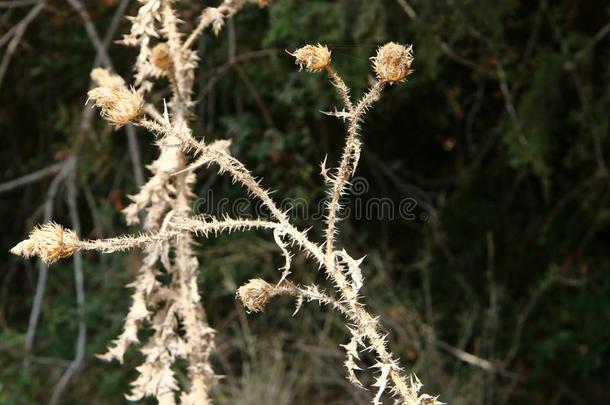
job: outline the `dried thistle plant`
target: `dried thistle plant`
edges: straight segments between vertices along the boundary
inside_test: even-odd
[[[208,360],[213,347],[214,330],[207,324],[196,281],[198,262],[192,250],[195,235],[209,237],[225,232],[265,229],[273,232],[274,240],[285,258],[285,265],[276,284],[255,278],[238,289],[236,296],[248,311],[262,311],[271,298],[288,295],[296,298],[298,310],[304,302],[318,302],[342,313],[351,336],[345,346],[347,379],[356,386],[364,387],[358,378],[360,354],[367,350],[375,354],[375,394],[372,403],[380,405],[385,391],[401,404],[428,405],[439,403],[435,397],[420,392],[421,384],[415,376],[407,376],[399,365],[398,358],[388,349],[387,338],[377,316],[368,312],[360,292],[365,281],[361,269],[362,259],[355,259],[336,244],[339,202],[356,170],[361,152],[360,127],[367,111],[379,98],[385,85],[403,81],[411,72],[412,48],[393,43],[383,45],[372,59],[377,79],[357,102],[352,102],[348,87],[331,66],[331,51],[324,45],[308,45],[291,53],[300,67],[312,72],[326,71],[344,104],[343,111],[331,113],[346,122],[345,144],[338,168],[330,169],[322,163],[322,174],[329,189],[324,243],[316,243],[303,231],[298,229],[244,165],[228,152],[229,141],[207,142],[193,138],[187,118],[194,104],[192,96],[197,55],[190,48],[199,35],[208,28],[217,34],[227,18],[238,12],[248,0],[225,0],[220,6],[203,9],[198,26],[186,37],[180,32],[173,0],[140,0],[141,6],[123,43],[140,49],[135,65],[135,86],[129,90],[121,78],[105,70],[95,69],[91,76],[98,85],[88,95],[109,123],[119,126],[131,123],[145,128],[156,136],[161,156],[149,166],[152,176],[135,195],[130,196],[132,202],[124,211],[128,224],[142,224],[143,234],[96,240],[82,240],[73,232],[53,223],[36,227],[28,238],[13,248],[12,252],[26,257],[37,256],[50,263],[81,250],[94,250],[107,253],[136,248],[144,249],[143,263],[133,283],[132,304],[126,317],[124,329],[101,359],[122,361],[128,346],[137,345],[144,357],[144,363],[137,368],[138,375],[127,398],[135,401],[147,396],[155,397],[160,404],[210,404],[209,391],[217,379]],[[194,170],[202,166],[212,166],[243,186],[269,210],[272,219],[192,217],[189,209],[195,177]],[[292,250],[300,250],[322,267],[336,290],[332,295],[316,285],[299,286],[289,280]],[[153,84],[162,74],[169,77],[171,97],[160,115],[155,107],[145,102]],[[188,387],[178,384],[174,372],[177,359],[186,359],[189,382]],[[146,342],[139,342],[138,331],[148,326],[154,331]],[[158,274],[169,275],[170,282],[160,283]],[[269,1],[250,0],[262,7]]]

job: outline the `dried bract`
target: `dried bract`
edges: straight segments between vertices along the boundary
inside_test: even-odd
[[[60,259],[72,256],[78,248],[80,242],[76,234],[72,231],[64,228],[60,225],[50,221],[49,223],[35,227],[30,233],[28,239],[21,242],[11,249],[11,253],[25,257],[39,256],[46,263],[53,263]]]
[[[88,97],[95,102],[95,105],[101,109],[100,113],[102,117],[119,128],[127,123],[136,121],[142,113],[144,104],[143,97],[133,89],[129,90],[125,88],[98,87],[88,91]]]
[[[294,53],[290,54],[296,58],[295,63],[300,66],[301,69],[305,68],[308,72],[317,72],[326,68],[331,63],[331,52],[327,46],[317,44],[319,45],[307,45],[298,49]]]
[[[270,299],[273,295],[273,286],[262,279],[251,279],[249,282],[242,286],[237,291],[237,297],[243,304],[246,309],[251,312],[258,312],[263,310]]]
[[[375,57],[371,58],[373,62],[373,67],[378,79],[383,82],[395,83],[403,81],[412,71],[411,66],[413,59],[412,45],[406,46],[398,44],[393,42],[389,42],[379,48]]]

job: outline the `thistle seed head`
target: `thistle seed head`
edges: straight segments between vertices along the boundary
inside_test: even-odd
[[[262,279],[251,279],[237,290],[237,297],[242,303],[248,312],[258,312],[263,310],[273,295],[273,286]]]
[[[12,253],[24,257],[38,256],[45,262],[49,264],[53,263],[60,259],[72,256],[78,248],[80,241],[74,232],[64,228],[60,225],[50,221],[49,223],[35,227],[30,233],[28,238],[18,244],[9,251]]]
[[[381,81],[390,83],[401,82],[412,72],[411,65],[414,59],[413,56],[412,45],[406,46],[392,42],[390,42],[378,48],[377,55],[372,58],[374,70],[378,79]]]
[[[173,63],[171,57],[169,53],[169,48],[166,43],[159,43],[152,49],[151,56],[151,63],[156,67],[162,71],[167,74],[171,71],[173,67]]]
[[[129,90],[125,88],[97,87],[88,92],[89,99],[93,100],[96,106],[100,108],[100,115],[105,119],[119,128],[127,123],[135,121],[142,114],[144,103],[143,97],[133,88]]]
[[[298,49],[294,53],[290,54],[296,58],[295,63],[300,66],[300,70],[304,68],[310,72],[317,72],[326,68],[331,63],[331,52],[327,46],[317,44],[319,45],[307,45]]]

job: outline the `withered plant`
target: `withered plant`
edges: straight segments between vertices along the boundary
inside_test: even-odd
[[[143,262],[133,283],[132,303],[122,332],[101,359],[123,361],[125,351],[134,344],[145,357],[127,398],[131,400],[154,396],[162,405],[210,403],[209,391],[218,378],[211,367],[209,357],[214,348],[214,330],[207,323],[197,284],[198,260],[193,251],[194,236],[212,237],[220,233],[256,229],[269,230],[285,259],[278,281],[270,282],[255,277],[238,289],[236,295],[248,312],[262,311],[273,296],[293,296],[298,310],[304,302],[316,302],[341,312],[351,336],[345,346],[347,379],[356,386],[364,388],[358,377],[363,371],[359,366],[359,357],[363,351],[371,351],[376,359],[371,371],[375,374],[373,404],[381,404],[384,392],[394,398],[396,403],[412,405],[437,404],[436,397],[420,393],[421,384],[415,376],[404,373],[397,358],[388,348],[387,337],[377,317],[368,311],[360,292],[365,281],[361,269],[362,262],[337,245],[337,229],[342,199],[356,170],[361,152],[360,129],[366,113],[380,97],[385,87],[403,81],[411,73],[412,47],[393,43],[381,46],[371,61],[377,79],[357,102],[352,101],[348,87],[331,65],[331,51],[324,45],[307,45],[291,53],[299,67],[309,72],[325,72],[342,99],[343,108],[330,114],[342,119],[346,126],[345,144],[337,168],[328,168],[325,160],[321,165],[321,173],[328,188],[324,241],[316,242],[292,223],[287,213],[280,209],[268,192],[238,159],[230,154],[230,140],[210,141],[195,137],[188,125],[193,106],[193,86],[198,57],[191,48],[201,33],[208,29],[217,34],[225,22],[250,1],[266,7],[268,0],[225,0],[221,5],[204,9],[197,26],[188,36],[181,33],[174,0],[139,0],[141,6],[123,43],[138,48],[133,85],[129,87],[122,78],[104,69],[94,69],[90,75],[97,86],[88,92],[89,101],[100,109],[101,116],[116,127],[131,124],[143,127],[155,136],[160,157],[148,166],[152,175],[135,195],[130,196],[131,204],[123,211],[128,224],[143,226],[141,234],[94,240],[80,239],[76,233],[53,222],[37,226],[25,240],[14,247],[11,252],[27,257],[37,256],[49,264],[79,251],[92,250],[107,253],[139,248],[144,251]],[[190,210],[197,169],[203,166],[213,168],[247,189],[251,198],[259,200],[269,212],[269,218],[250,219],[229,217],[193,216]],[[291,256],[298,250],[317,263],[335,288],[332,294],[316,284],[301,285],[291,280]],[[167,78],[172,97],[161,106],[152,105],[150,95],[160,78]],[[187,361],[188,386],[180,386],[175,375],[178,359]],[[138,331],[150,327],[154,333],[144,342],[138,340]]]

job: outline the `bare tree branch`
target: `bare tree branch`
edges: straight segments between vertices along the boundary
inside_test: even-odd
[[[44,8],[46,4],[46,0],[41,0],[37,5],[30,10],[26,16],[18,25],[14,32],[13,38],[9,44],[0,64],[0,88],[4,77],[8,68],[10,61],[28,26],[34,19]]]
[[[411,19],[415,19],[417,16],[417,15],[413,8],[408,4],[406,0],[396,0],[405,12]]]
[[[79,0],[67,0],[67,1],[81,17],[84,23],[87,34],[90,40],[94,46],[97,52],[97,56],[101,59],[103,65],[111,68],[111,62],[106,49],[103,44],[98,34],[96,29],[91,20],[89,13],[83,5]]]
[[[39,2],[41,0],[13,0],[9,1],[0,1],[0,8],[6,9],[10,9],[14,8],[23,7],[35,4]]]
[[[101,65],[105,66],[113,71],[114,69],[111,58],[108,54],[107,49],[129,4],[130,0],[122,0],[117,9],[114,15],[107,33],[103,41],[101,39],[92,21],[88,12],[82,3],[78,0],[67,0],[70,4],[79,14],[84,22],[87,34],[97,52],[94,67]],[[136,136],[136,131],[132,125],[127,125],[126,128],[129,152],[134,172],[134,179],[138,187],[144,184],[144,177],[138,144]]]
[[[59,162],[61,163],[56,163],[47,167],[28,174],[13,180],[0,184],[0,193],[8,192],[9,191],[26,185],[40,180],[48,176],[52,175],[56,173],[62,169],[66,162]]]
[[[39,268],[39,273],[32,309],[30,315],[25,341],[25,348],[26,354],[31,352],[33,345],[38,322],[45,290],[48,271],[48,265],[41,261]],[[54,201],[61,183],[75,166],[75,159],[72,155],[65,163],[61,171],[52,181],[47,194],[44,211],[44,223],[49,221],[53,218],[54,205]],[[25,366],[28,366],[29,362],[26,358]]]
[[[84,280],[82,266],[82,256],[81,252],[76,252],[74,256],[74,275],[77,305],[78,305],[78,331],[77,340],[75,348],[75,357],[66,370],[55,387],[48,405],[55,405],[59,403],[62,394],[70,381],[81,368],[83,363],[85,351],[86,341],[85,301]],[[81,227],[76,204],[76,189],[75,170],[71,170],[67,183],[68,192],[67,195],[67,200],[72,226],[77,234],[81,235]]]

